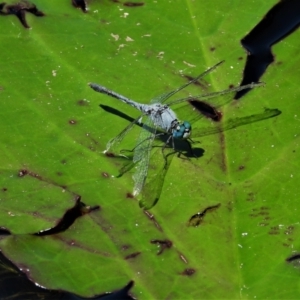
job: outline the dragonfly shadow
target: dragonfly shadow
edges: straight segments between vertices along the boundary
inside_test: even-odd
[[[105,111],[120,117],[130,122],[133,122],[135,119],[120,111],[112,107],[105,105],[100,104],[99,106],[104,110],[105,110]],[[141,123],[136,123],[137,126],[142,127],[143,127],[143,124]]]
[[[183,155],[188,158],[198,158],[203,156],[205,151],[204,149],[193,146],[197,143],[191,143],[186,140],[175,139],[174,142],[176,153],[177,151],[180,157],[182,153]],[[99,106],[105,111],[115,115],[124,119],[132,123],[135,119],[120,111],[112,107],[105,105],[100,104]],[[157,139],[162,140],[160,141],[164,144],[162,145],[166,144],[167,140],[168,140],[169,136],[168,134],[163,134],[157,127]],[[141,122],[139,123],[135,123],[135,125],[148,131],[152,130],[146,126]],[[172,147],[172,144],[168,145]],[[159,147],[164,147],[162,146],[156,146]]]

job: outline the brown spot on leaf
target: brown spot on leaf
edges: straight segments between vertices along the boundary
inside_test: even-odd
[[[189,220],[187,225],[190,226],[196,227],[200,225],[203,221],[203,219],[208,212],[212,212],[218,208],[219,208],[221,204],[219,202],[219,204],[212,206],[207,207],[201,212],[199,212],[191,217]]]
[[[192,268],[188,268],[186,269],[180,274],[186,276],[190,276],[194,274],[196,271],[196,270]]]
[[[18,175],[19,177],[23,177],[28,174],[28,170],[24,169],[23,169],[19,171]]]
[[[77,103],[79,106],[87,106],[90,104],[84,99],[80,99],[82,100],[78,100]]]
[[[105,155],[108,157],[115,157],[115,154],[114,154],[110,152],[106,152]]]
[[[121,248],[122,251],[125,251],[129,249],[131,247],[128,245],[123,245]]]
[[[160,246],[160,249],[157,254],[158,255],[162,254],[165,251],[163,250],[170,249],[172,247],[172,243],[171,241],[166,239],[167,240],[153,240],[149,241],[153,244],[156,244]]]
[[[134,258],[141,254],[141,252],[136,252],[132,253],[126,256],[125,259],[125,260]]]
[[[108,173],[104,172],[102,172],[102,176],[106,178],[109,178],[110,176]]]
[[[123,5],[129,7],[137,7],[142,6],[145,4],[142,2],[124,2]]]
[[[77,121],[72,119],[73,120],[69,120],[69,124],[74,125],[78,122]]]

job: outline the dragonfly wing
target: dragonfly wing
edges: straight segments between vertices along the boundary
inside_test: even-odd
[[[191,84],[197,81],[203,77],[210,73],[223,63],[224,63],[224,60],[223,60],[196,77],[192,80],[177,88],[170,92],[165,93],[159,96],[152,99],[151,102],[152,103],[164,103],[164,102],[175,94],[177,93]]]
[[[167,174],[173,158],[176,153],[172,148],[164,148],[164,156],[162,152],[161,147],[158,147],[156,151],[153,151],[150,160],[150,165],[148,175],[143,189],[142,196],[139,202],[140,207],[147,210],[151,209],[159,200],[164,183],[166,174]]]
[[[143,116],[140,116],[133,121],[120,132],[117,136],[110,140],[107,144],[106,149],[104,152],[104,153],[108,152],[111,148],[115,148],[121,143],[124,138],[133,127],[135,124],[139,123],[142,117]]]
[[[167,104],[170,106],[184,102],[196,100],[202,101],[210,105],[214,108],[219,108],[233,101],[233,94],[238,91],[245,89],[252,88],[263,85],[260,82],[259,84],[251,84],[247,85],[228,89],[218,92],[214,92],[201,95],[198,95],[186,98],[179,99]],[[198,120],[204,117],[204,114],[198,111],[189,103],[182,106],[175,110],[174,110],[176,114],[181,120],[190,122],[192,124]],[[206,101],[210,99],[214,99],[210,101]]]
[[[236,92],[247,89],[252,89],[252,88],[264,86],[264,83],[252,83],[246,85],[235,87],[230,88],[222,91],[217,92],[213,92],[199,95],[192,96],[175,100],[168,103],[168,106],[172,106],[172,105],[181,103],[186,101],[198,99],[201,100],[207,100],[212,98],[216,98],[222,95],[231,94],[235,92]],[[230,101],[232,101],[232,97],[231,100],[225,102],[221,100],[220,101],[216,100],[215,99],[213,104],[215,107],[219,107],[224,105]]]
[[[243,117],[232,119],[230,119],[224,122],[221,127],[217,127],[207,128],[195,129],[193,132],[193,136],[191,137],[200,137],[225,131],[239,127],[248,124],[261,121],[267,119],[277,116],[281,114],[281,111],[277,109],[270,109],[266,108],[264,112],[259,114],[255,114],[250,116]]]
[[[134,195],[138,195],[142,190],[147,176],[149,164],[150,155],[153,141],[155,137],[155,133],[156,131],[150,118],[147,118],[141,131],[138,138],[137,145],[134,150],[133,164],[137,164],[135,173],[133,177],[135,183],[133,193]]]
[[[224,60],[223,60],[207,70],[201,74],[196,77],[192,80],[188,82],[176,89],[166,94],[164,94],[164,99],[160,102],[164,102],[169,98],[186,87],[202,78],[203,77],[210,73],[223,63],[224,63]]]

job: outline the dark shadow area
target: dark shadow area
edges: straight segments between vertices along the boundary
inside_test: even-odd
[[[243,79],[240,85],[245,85],[254,82],[258,82],[260,78],[268,67],[274,60],[274,56],[271,51],[271,47],[293,32],[298,28],[300,21],[300,0],[282,0],[270,9],[263,19],[254,27],[250,33],[241,40],[241,44],[246,50],[248,54],[246,64],[244,71]],[[239,99],[249,91],[249,89],[237,92],[234,99]]]
[[[127,285],[120,289],[106,294],[98,295],[88,298],[79,296],[68,292],[62,291],[47,290],[36,285],[31,281],[27,278],[26,274],[22,272],[10,261],[0,252],[0,299],[29,300],[78,300],[89,299],[118,300],[122,299],[126,300],[130,300],[134,299],[129,293],[135,283],[131,280]],[[99,274],[99,278],[101,278],[102,274]]]
[[[76,8],[80,8],[83,12],[87,12],[87,5],[85,0],[72,0],[72,5]]]
[[[26,20],[26,12],[28,12],[36,16],[41,17],[46,15],[41,11],[39,11],[35,5],[28,1],[20,1],[20,2],[13,4],[10,5],[5,3],[6,2],[0,3],[0,15],[5,16],[10,15],[14,15],[18,18],[22,25],[26,28],[30,28]]]
[[[206,117],[211,119],[212,120],[217,122],[221,120],[222,116],[222,114],[214,107],[208,103],[207,103],[203,101],[191,99],[191,100],[188,101],[191,106],[200,113]]]

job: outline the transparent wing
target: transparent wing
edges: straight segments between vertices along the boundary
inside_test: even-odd
[[[111,148],[115,148],[121,143],[124,138],[133,127],[136,124],[141,120],[142,116],[140,116],[133,121],[120,132],[117,136],[110,140],[109,141],[106,146],[106,148],[104,151],[104,153],[108,152]]]
[[[247,85],[228,89],[218,92],[207,93],[207,94],[193,96],[176,100],[167,104],[171,107],[173,105],[182,103],[188,101],[195,100],[199,100],[209,104],[214,108],[218,108],[223,106],[233,101],[232,95],[236,92],[245,89],[258,87],[263,86],[263,83],[258,83],[256,84],[251,84]],[[204,117],[204,115],[196,110],[188,103],[183,106],[175,110],[174,110],[177,115],[181,120],[190,122],[192,124],[198,120]],[[214,99],[210,101],[206,101],[210,99]]]
[[[264,83],[252,83],[247,85],[236,87],[231,88],[221,91],[217,92],[213,92],[205,94],[197,95],[183,98],[172,101],[168,103],[168,106],[172,106],[172,105],[176,104],[190,100],[197,99],[201,100],[205,100],[218,97],[222,95],[229,94],[246,89],[264,86]],[[219,105],[220,106],[221,106],[227,103],[226,101],[224,104],[222,100]],[[219,102],[215,101],[214,105],[215,107],[218,103]]]
[[[196,129],[193,132],[192,137],[200,137],[225,131],[239,127],[248,124],[261,121],[267,119],[277,116],[281,114],[281,111],[277,109],[271,109],[265,108],[265,111],[262,113],[249,116],[232,119],[230,119],[224,122],[221,127],[204,128]]]
[[[156,204],[160,198],[161,192],[164,184],[165,178],[171,164],[173,158],[176,153],[172,148],[165,148],[164,152],[164,156],[160,146],[157,149],[153,151],[150,160],[150,166],[148,174],[139,202],[140,207],[147,210],[152,208]],[[165,154],[166,161],[164,157]]]
[[[149,118],[147,118],[137,140],[137,145],[134,151],[133,163],[136,164],[137,162],[136,171],[133,176],[133,178],[135,183],[133,193],[134,195],[138,195],[142,191],[148,172],[149,162],[152,145],[155,135],[156,130],[153,126],[153,121]]]
[[[202,78],[203,77],[210,73],[223,63],[225,62],[223,61],[221,61],[198,76],[192,80],[188,82],[180,87],[170,92],[165,93],[159,96],[152,99],[151,102],[152,103],[163,103],[172,96],[186,87]]]

